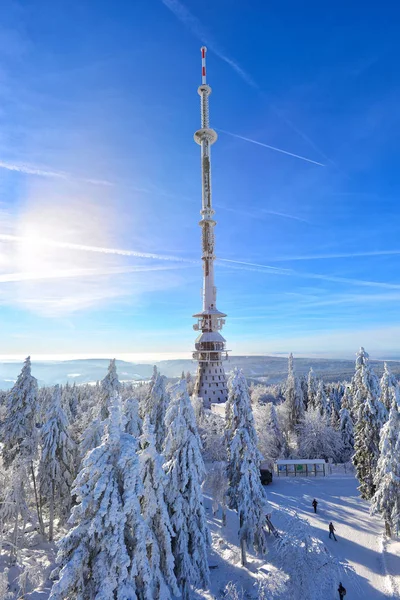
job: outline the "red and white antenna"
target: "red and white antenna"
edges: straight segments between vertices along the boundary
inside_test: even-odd
[[[202,48],[201,46],[202,64],[202,84],[206,84],[206,55],[207,49],[204,45]]]

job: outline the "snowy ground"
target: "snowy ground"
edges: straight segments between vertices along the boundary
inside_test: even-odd
[[[382,600],[386,598],[400,598],[400,541],[386,540],[382,537],[383,525],[379,518],[370,518],[368,504],[359,498],[356,479],[351,475],[331,475],[324,478],[284,477],[274,477],[273,483],[266,488],[274,525],[283,530],[283,523],[278,508],[285,507],[297,511],[300,516],[307,518],[314,530],[315,535],[325,542],[330,551],[340,559],[348,562],[355,569],[355,575],[342,579],[347,591],[346,600]],[[193,599],[221,600],[224,596],[223,590],[229,582],[233,582],[244,591],[243,599],[257,599],[257,583],[266,579],[269,583],[272,598],[276,597],[272,591],[279,590],[283,579],[282,573],[271,562],[268,556],[264,559],[248,554],[248,568],[243,568],[240,563],[240,553],[237,541],[238,523],[236,513],[227,510],[227,525],[223,528],[219,516],[213,517],[210,499],[206,498],[206,507],[213,543],[209,563],[211,567],[211,592],[200,591],[193,595]],[[55,557],[54,544],[39,544],[37,536],[31,540],[31,548],[21,551],[19,564],[36,566],[48,575]],[[51,585],[48,580],[26,597],[30,600],[47,600]],[[328,538],[328,524],[330,520],[335,524],[338,542]],[[314,497],[318,500],[318,513],[314,515],[311,503]],[[17,568],[11,568],[10,583],[18,575]],[[0,560],[0,573],[7,563],[4,553]],[[274,536],[269,536],[269,545],[274,543]],[[339,598],[336,592],[331,599]]]
[[[297,477],[274,477],[273,484],[267,487],[268,500],[273,510],[283,506],[296,510],[300,516],[306,517],[314,529],[315,535],[325,542],[330,551],[339,558],[348,562],[355,569],[355,575],[343,579],[343,583],[347,589],[346,599],[381,600],[385,598],[400,598],[400,541],[384,541],[382,537],[383,525],[380,519],[370,517],[368,503],[360,500],[357,489],[357,482],[353,476],[332,476],[311,478]],[[260,578],[267,577],[272,581],[277,581],[280,573],[268,563],[268,556],[265,562],[255,557],[249,557],[249,569],[240,568],[240,556],[237,544],[237,522],[235,514],[229,511],[227,525],[224,529],[218,519],[214,518],[207,503],[207,512],[210,516],[210,524],[212,532],[214,549],[210,557],[210,564],[219,566],[211,571],[212,591],[213,597],[221,598],[223,588],[229,581],[233,581],[245,591],[245,596],[251,598],[257,597],[255,585]],[[330,520],[335,524],[338,542],[328,538],[328,525]],[[314,515],[311,503],[314,497],[318,500],[318,513]],[[276,526],[280,525],[279,513],[273,511],[272,520]],[[204,593],[198,597],[206,598],[211,597]]]

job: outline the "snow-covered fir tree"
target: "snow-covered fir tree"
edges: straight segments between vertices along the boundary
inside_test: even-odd
[[[354,450],[354,427],[352,419],[346,402],[344,402],[339,412],[340,423],[339,426],[339,430],[341,437],[343,446],[342,455],[342,459],[344,463],[350,460],[353,454]]]
[[[337,589],[338,582],[345,579],[346,573],[353,571],[346,563],[342,563],[327,550],[325,543],[314,536],[313,530],[306,520],[288,511],[281,511],[286,518],[285,533],[277,539],[274,551],[271,557],[273,561],[276,553],[278,560],[279,568],[288,575],[285,594],[278,597],[293,600],[326,600],[337,596],[333,596],[332,591]],[[271,598],[267,591],[263,598]]]
[[[88,416],[89,418],[85,428],[82,433],[79,443],[79,450],[80,458],[83,459],[87,453],[101,444],[101,440],[104,433],[104,423],[101,419],[97,409],[91,408],[88,412]]]
[[[162,452],[166,436],[165,421],[166,411],[170,400],[168,392],[166,390],[166,379],[164,375],[162,377],[155,366],[147,395],[145,396],[140,404],[140,415],[143,420],[147,416],[149,416],[150,421],[154,428],[154,432],[156,440],[156,446],[158,453]],[[187,380],[183,372],[182,382]]]
[[[137,398],[127,398],[123,404],[123,411],[125,418],[126,423],[125,428],[126,432],[132,435],[136,438],[140,437],[142,426],[142,421],[139,416],[139,402]]]
[[[340,459],[343,450],[341,437],[339,432],[337,432],[322,418],[318,409],[314,410],[309,410],[305,413],[303,421],[298,425],[296,429],[298,437],[298,452],[300,457],[305,459],[322,458],[326,460],[331,459],[335,461]]]
[[[20,465],[26,465],[33,485],[38,519],[41,533],[44,534],[44,528],[38,493],[35,466],[34,462],[37,456],[39,438],[37,424],[39,412],[37,401],[38,388],[37,381],[31,374],[31,364],[30,357],[28,357],[15,384],[7,395],[6,405],[8,410],[1,428],[2,456],[5,468],[10,468],[17,459]]]
[[[101,382],[100,387],[100,416],[101,420],[107,419],[109,415],[109,406],[114,399],[115,398],[115,394],[119,394],[121,390],[121,385],[118,378],[115,359],[112,359],[109,365],[107,374]]]
[[[10,559],[12,563],[17,561],[19,548],[19,538],[23,537],[28,519],[30,519],[30,513],[26,495],[26,482],[30,468],[29,461],[21,464],[16,458],[12,466],[6,474],[5,485],[2,490],[0,508],[0,554],[2,549],[5,526],[12,526],[12,532],[10,550]],[[19,535],[22,530],[22,536]]]
[[[361,347],[356,359],[356,371],[351,383],[354,407],[357,419],[354,430],[354,450],[353,461],[356,471],[356,475],[360,485],[359,489],[362,497],[367,500],[371,499],[375,491],[374,479],[379,453],[380,430],[387,419],[387,411],[380,399],[380,389],[379,380],[370,366],[368,353]]]
[[[311,366],[308,374],[307,383],[307,409],[311,410],[316,408],[316,403],[317,387],[318,383],[315,377],[314,371]]]
[[[31,375],[31,364],[30,357],[28,357],[16,382],[8,394],[6,402],[7,407],[6,416],[1,428],[2,454],[4,466],[8,468],[18,456],[19,462],[28,459],[33,461],[37,454],[38,440],[37,420],[38,416],[37,395],[38,391],[37,380]]]
[[[83,467],[76,480],[74,492],[79,502],[72,510],[70,521],[72,528],[60,542],[57,560],[59,564],[59,579],[54,583],[50,596],[51,600],[97,600],[126,599],[153,600],[152,574],[148,560],[146,544],[149,538],[149,531],[140,511],[139,497],[142,492],[137,453],[137,444],[133,436],[124,433],[119,397],[115,397],[109,408],[110,415],[106,423],[106,431],[101,445],[90,452],[83,461]]]
[[[175,575],[184,600],[187,600],[191,584],[205,588],[209,586],[209,572],[207,556],[207,547],[210,542],[202,496],[201,485],[205,475],[205,470],[201,452],[201,442],[197,430],[194,412],[186,388],[186,380],[181,380],[171,390],[171,401],[167,409],[165,422],[166,436],[164,453],[165,459],[164,469],[168,477],[166,489],[166,499],[174,535],[172,539],[172,550],[175,561]]]
[[[228,483],[226,472],[226,465],[224,461],[222,462],[213,462],[211,467],[208,470],[206,479],[204,483],[204,487],[210,495],[212,499],[212,508],[213,514],[215,517],[220,506],[221,509],[223,525],[226,525],[226,507]]]
[[[143,485],[143,492],[140,500],[142,514],[148,525],[152,535],[147,546],[147,551],[153,576],[153,587],[154,599],[167,600],[171,592],[175,595],[180,595],[174,572],[174,558],[172,553],[171,540],[174,536],[173,528],[169,516],[165,496],[165,490],[167,478],[163,470],[163,457],[156,451],[154,431],[148,415],[146,416],[143,425],[143,433],[140,439],[141,450],[139,454],[139,462],[140,474]]]
[[[340,417],[339,413],[334,405],[331,405],[331,410],[329,420],[329,425],[336,431],[338,431],[340,426]]]
[[[273,463],[283,455],[286,445],[285,439],[279,422],[275,405],[271,403],[263,405],[255,405],[253,410],[254,414],[255,429],[257,434],[258,446],[264,460],[272,467]]]
[[[47,505],[49,509],[49,541],[53,541],[54,521],[55,515],[62,522],[68,518],[71,504],[71,490],[74,474],[75,446],[70,436],[67,417],[61,405],[61,391],[58,385],[54,389],[53,395],[46,421],[43,425],[41,431],[41,452],[38,478],[41,501],[42,506]]]
[[[328,422],[330,415],[330,410],[324,384],[322,380],[319,380],[317,390],[315,401],[315,408],[324,419]]]
[[[371,514],[378,513],[383,517],[385,524],[386,534],[390,536],[392,532],[400,530],[400,419],[399,408],[396,399],[392,399],[392,405],[389,415],[389,419],[384,425],[381,432],[380,445],[380,454],[377,465],[374,482],[376,490],[371,503]]]
[[[295,373],[292,353],[290,353],[288,360],[288,375],[285,393],[285,398],[288,410],[290,431],[293,431],[298,423],[302,420],[304,413],[304,401],[302,389],[298,378]]]
[[[381,393],[381,401],[389,413],[394,399],[396,399],[396,389],[398,385],[397,381],[395,377],[391,372],[386,362],[384,364],[384,369],[382,377],[380,381]]]
[[[356,355],[356,366],[355,373],[351,382],[351,390],[353,409],[357,421],[359,418],[359,411],[370,394],[374,404],[377,403],[378,413],[379,418],[383,423],[388,417],[386,409],[380,402],[381,391],[380,387],[379,380],[372,368],[369,361],[369,355],[362,346]]]
[[[228,458],[227,462],[228,496],[230,507],[238,512],[240,526],[239,533],[242,555],[242,564],[246,564],[246,546],[263,553],[266,547],[265,532],[263,528],[265,518],[264,511],[266,498],[260,479],[260,464],[261,456],[257,447],[257,439],[247,382],[242,372],[235,369],[228,382],[229,395],[226,405],[226,437]]]
[[[358,419],[355,425],[354,432],[354,453],[352,458],[356,471],[356,476],[360,484],[359,489],[363,499],[370,500],[376,491],[375,480],[375,476],[379,454],[380,433],[383,423],[381,416],[382,413],[380,401],[375,398],[369,391],[366,400],[358,407]]]

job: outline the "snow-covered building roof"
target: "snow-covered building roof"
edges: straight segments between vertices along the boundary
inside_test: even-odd
[[[277,460],[275,464],[280,465],[303,465],[312,464],[310,465],[319,464],[326,464],[326,461],[323,459],[279,459],[281,460]]]

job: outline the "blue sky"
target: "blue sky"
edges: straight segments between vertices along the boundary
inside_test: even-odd
[[[234,354],[286,353],[351,356],[361,344],[373,355],[388,358],[400,355],[399,190],[399,8],[393,2],[371,6],[360,3],[236,2],[229,0],[165,0],[52,2],[41,0],[3,2],[0,35],[0,289],[1,355],[189,355],[194,339],[192,315],[200,309],[200,156],[192,135],[199,125],[200,44],[208,45],[208,79],[212,87],[211,124],[220,134],[213,150],[213,200],[216,211],[218,305],[229,315],[224,333]]]

